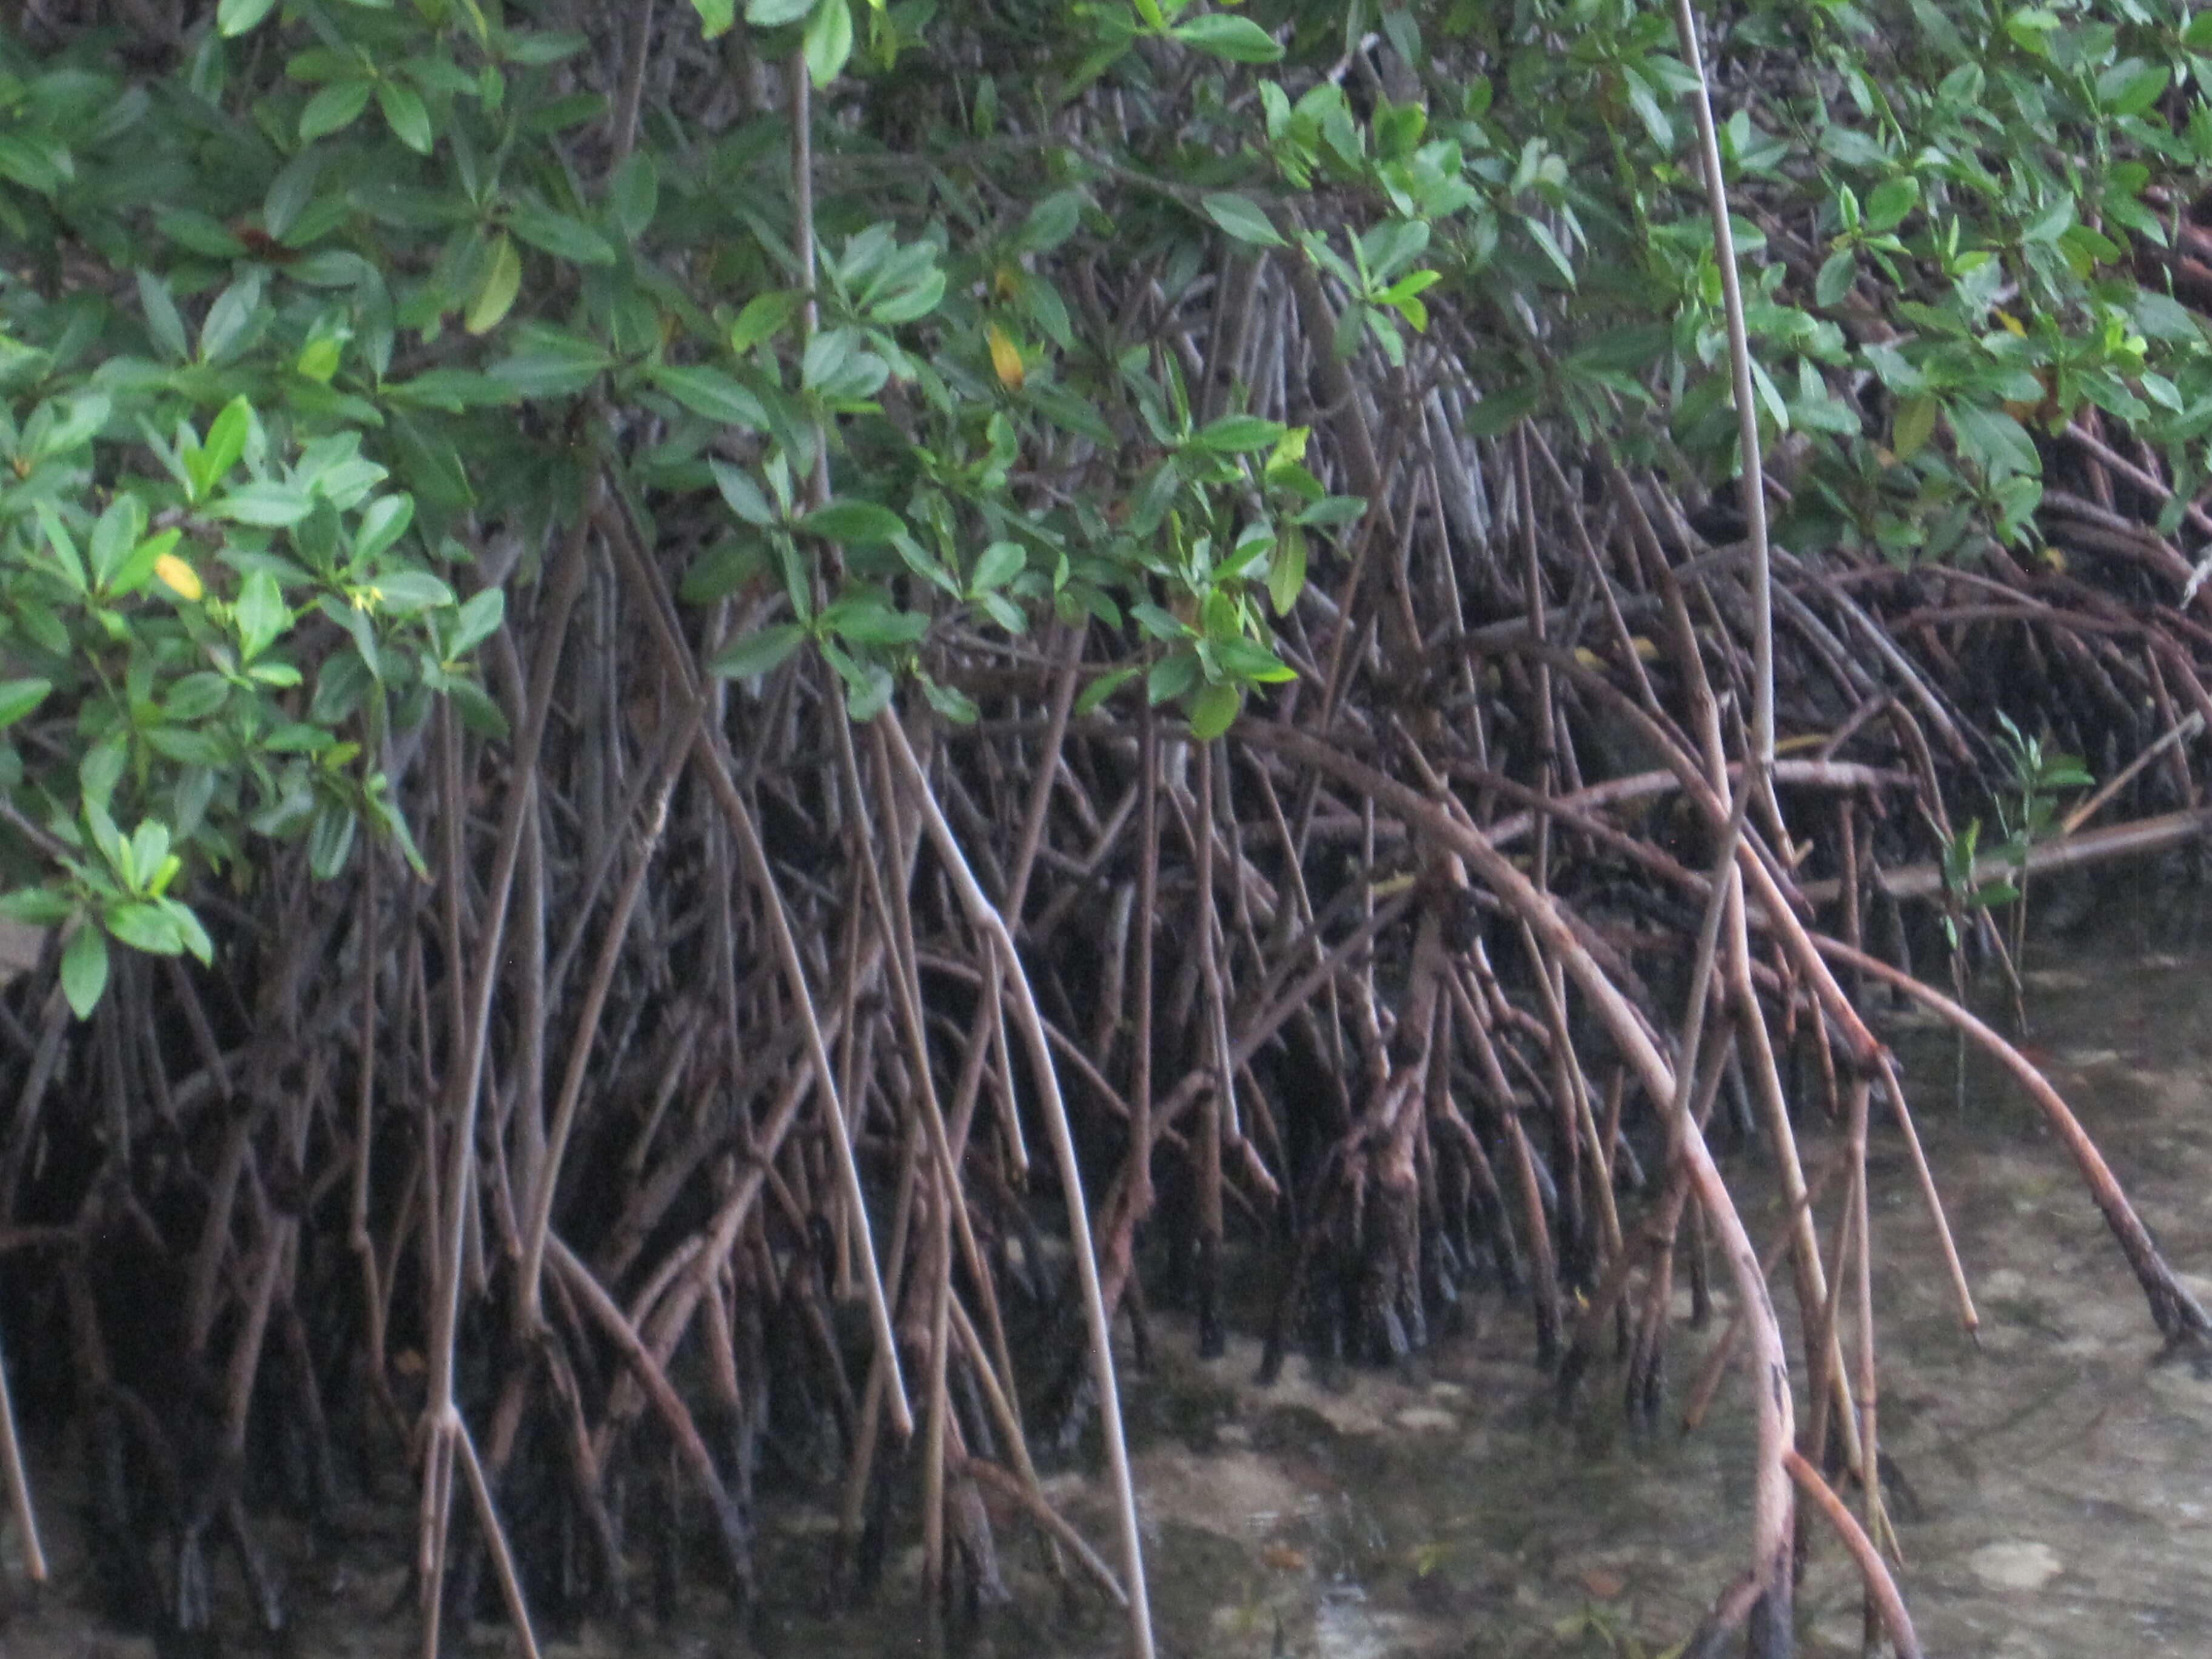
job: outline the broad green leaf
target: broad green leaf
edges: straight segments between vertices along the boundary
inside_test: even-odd
[[[459,607],[452,635],[446,645],[448,658],[459,658],[497,630],[504,617],[505,592],[501,587],[492,586],[478,592]]]
[[[1531,383],[1489,392],[1468,410],[1463,423],[1466,432],[1475,437],[1494,437],[1503,434],[1534,410],[1539,400],[1539,388]]]
[[[318,810],[308,838],[309,869],[318,879],[331,880],[343,872],[350,852],[357,824],[353,813],[337,803],[326,801]]]
[[[360,117],[371,97],[375,83],[365,76],[333,81],[317,92],[301,112],[298,130],[302,143],[308,143],[344,129]]]
[[[649,228],[659,209],[659,174],[651,152],[641,150],[634,152],[615,172],[609,182],[609,204],[617,226],[626,238],[635,241]]]
[[[390,131],[404,145],[420,155],[428,155],[434,147],[434,138],[426,108],[418,93],[398,81],[386,77],[378,79],[374,92]]]
[[[726,33],[732,27],[735,13],[734,0],[692,0],[693,7],[701,18],[703,36],[708,39],[714,39]]]
[[[756,630],[726,645],[708,662],[707,672],[718,678],[746,678],[769,672],[788,657],[807,636],[807,629],[797,623],[782,623]]]
[[[747,0],[744,9],[744,15],[749,27],[763,29],[785,27],[806,18],[812,9],[814,0]]]
[[[103,918],[106,927],[117,940],[137,950],[160,956],[173,956],[183,953],[185,940],[173,915],[155,902],[131,902],[109,908]]]
[[[1036,204],[1013,239],[1012,246],[1017,252],[1036,254],[1049,252],[1068,239],[1079,224],[1082,204],[1081,193],[1073,190],[1058,191]]]
[[[957,688],[941,684],[925,674],[917,678],[925,697],[934,710],[949,721],[957,725],[971,725],[980,718],[980,710],[972,698]]]
[[[1193,738],[1203,743],[1223,735],[1234,722],[1242,705],[1242,690],[1237,685],[1224,682],[1206,685],[1192,700],[1188,714]]]
[[[854,45],[854,32],[849,0],[817,0],[803,36],[803,54],[815,88],[824,88],[842,72],[851,56]]]
[[[1820,267],[1815,281],[1814,302],[1825,307],[1836,306],[1850,293],[1857,278],[1858,270],[1856,252],[1851,246],[1844,246],[1830,254]]]
[[[746,303],[730,328],[730,343],[733,351],[742,356],[761,342],[774,337],[795,319],[805,306],[805,294],[798,289],[786,289],[758,294]]]
[[[12,726],[37,709],[52,689],[52,682],[45,678],[15,678],[0,683],[0,730]]]
[[[261,22],[274,7],[276,0],[221,0],[217,12],[217,22],[220,33],[226,38],[234,38],[249,32]]]
[[[1175,39],[1212,55],[1233,62],[1249,64],[1273,63],[1284,57],[1284,48],[1261,26],[1249,19],[1225,13],[1210,13],[1173,26],[1170,32]]]
[[[44,888],[33,887],[15,890],[0,896],[0,917],[32,927],[52,927],[67,921],[75,912],[75,902],[69,895]]]
[[[572,263],[594,266],[613,264],[616,258],[614,250],[599,234],[578,219],[556,210],[538,202],[526,198],[514,203],[507,216],[507,226],[516,236],[544,252]]]
[[[167,281],[143,268],[135,274],[142,309],[153,343],[167,356],[177,362],[185,361],[191,356],[189,337]]]
[[[1138,665],[1126,665],[1103,672],[1086,684],[1074,702],[1074,714],[1079,717],[1090,715],[1101,707],[1117,691],[1143,671]]]
[[[851,499],[834,501],[810,513],[799,520],[799,527],[809,534],[849,546],[885,545],[906,529],[898,514],[876,503]]]
[[[1280,423],[1249,415],[1229,415],[1216,419],[1195,434],[1192,441],[1197,447],[1221,453],[1247,453],[1273,447],[1283,437],[1285,429]]]
[[[234,611],[240,640],[241,660],[252,662],[290,626],[292,616],[276,579],[264,570],[256,569],[246,574]]]
[[[1306,538],[1302,530],[1293,526],[1282,532],[1269,566],[1267,583],[1273,609],[1279,617],[1289,613],[1304,591],[1307,576],[1308,552]]]
[[[98,926],[87,921],[76,928],[62,955],[60,975],[66,999],[78,1019],[88,1018],[99,1003],[107,981],[109,963],[106,937]]]
[[[1235,193],[1219,192],[1204,197],[1202,204],[1208,216],[1230,237],[1249,245],[1265,247],[1281,247],[1288,245],[1261,210],[1248,198]]]
[[[724,425],[737,426],[757,431],[767,429],[770,424],[767,410],[754,394],[728,374],[710,367],[656,365],[647,369],[648,380],[693,412]]]
[[[1027,568],[1027,552],[1020,544],[1011,541],[1001,540],[990,544],[978,558],[970,581],[971,589],[978,592],[1002,586]]]
[[[1919,181],[1909,175],[1886,179],[1873,191],[1866,204],[1863,228],[1868,235],[1879,235],[1894,229],[1918,203]]]
[[[97,587],[106,590],[139,544],[147,524],[144,503],[134,494],[118,494],[95,523],[89,544],[91,582]]]
[[[427,610],[453,605],[456,599],[448,585],[428,571],[404,569],[380,574],[374,583],[378,609],[386,614],[399,616],[411,615]]]
[[[505,318],[519,294],[522,273],[520,258],[509,236],[503,233],[497,237],[476,291],[470,302],[464,319],[466,332],[478,336],[487,333]]]
[[[1899,404],[1893,416],[1891,448],[1899,460],[1906,460],[1919,451],[1934,431],[1940,407],[1934,398],[1920,397],[1907,399]]]
[[[777,515],[757,483],[747,472],[732,463],[716,456],[709,460],[710,469],[720,495],[740,520],[757,526],[764,528],[774,522]]]

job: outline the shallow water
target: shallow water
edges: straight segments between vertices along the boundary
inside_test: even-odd
[[[1157,1319],[1153,1370],[1127,1380],[1162,1651],[1184,1659],[1418,1659],[1663,1655],[1744,1565],[1749,1412],[1735,1379],[1697,1434],[1676,1427],[1682,1395],[1727,1318],[1724,1282],[1709,1330],[1673,1329],[1665,1427],[1632,1433],[1619,1410],[1618,1373],[1601,1364],[1568,1419],[1533,1365],[1527,1313],[1488,1294],[1474,1301],[1478,1328],[1444,1340],[1407,1370],[1324,1378],[1296,1356],[1273,1389],[1256,1388],[1257,1345],[1242,1339],[1218,1361],[1196,1360],[1188,1327]],[[2212,1653],[2212,1386],[2184,1364],[2164,1364],[2143,1298],[2070,1164],[2016,1091],[1970,1063],[1963,1111],[1954,1103],[1950,1038],[1901,1022],[1890,1033],[1980,1310],[1979,1345],[1965,1336],[1929,1220],[1894,1131],[1878,1113],[1872,1170],[1881,1445],[1902,1476],[1891,1494],[1905,1596],[1928,1654],[2025,1659]],[[2029,1041],[2186,1279],[2212,1295],[2212,955],[2175,951],[2124,917],[2106,945],[2045,950],[2028,979]],[[547,1656],[921,1653],[910,1551],[870,1612],[829,1620],[785,1609],[734,1632],[715,1597],[697,1596],[675,1629],[586,1630]],[[404,1510],[368,1511],[343,1544],[292,1569],[307,1597],[292,1653],[381,1657],[410,1650]],[[1000,1545],[1018,1605],[952,1644],[972,1656],[1115,1653],[1114,1624],[1086,1589],[1060,1613],[1028,1528],[1002,1518]],[[72,1603],[82,1569],[58,1515],[58,1591],[27,1602],[12,1540],[0,1542],[1,1651],[14,1659],[144,1659],[149,1645],[101,1629]],[[1818,1524],[1799,1601],[1803,1652],[1832,1656],[1860,1652],[1862,1601],[1855,1573]],[[824,1515],[782,1514],[767,1565],[818,1577]],[[1063,1472],[1047,1484],[1092,1539],[1112,1538],[1097,1483]],[[1815,1167],[1830,1142],[1818,1125],[1804,1128],[1806,1164]],[[1771,1205],[1746,1216],[1762,1243],[1778,1224]],[[1824,1250],[1833,1236],[1834,1201],[1820,1206]],[[1756,1157],[1729,1171],[1759,1191]],[[486,1626],[481,1646],[507,1651],[505,1632]],[[1995,1018],[2002,1000],[1986,986],[1977,1002]]]

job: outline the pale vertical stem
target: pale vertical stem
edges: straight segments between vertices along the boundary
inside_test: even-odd
[[[4,1475],[10,1510],[21,1538],[27,1571],[34,1583],[46,1583],[48,1571],[40,1538],[6,1382],[4,1362],[0,1362],[0,1475]]]
[[[1085,1304],[1109,1471],[1119,1512],[1133,1659],[1153,1659],[1154,1649],[1139,1523],[1105,1309],[1076,1150],[1041,1015],[1004,920],[982,892],[896,717],[887,709],[876,722],[905,780],[932,842],[973,925],[987,937],[1001,965],[1029,1055],[1064,1193],[1073,1253]]]
[[[811,77],[803,52],[793,53],[787,68],[791,93],[793,191],[794,215],[794,247],[804,297],[801,316],[801,349],[813,338],[818,326],[813,192],[811,181]],[[818,417],[814,423],[814,458],[810,475],[812,503],[817,506],[830,500],[830,486],[825,434]]]
[[[951,1294],[950,1213],[961,1199],[941,1166],[935,1170],[928,1184],[934,1195],[928,1249],[931,1347],[927,1361],[923,1487],[924,1594],[933,1626],[943,1610],[945,1583],[945,1459],[947,1442],[949,1314]]]
[[[1859,1437],[1863,1484],[1869,1530],[1878,1538],[1889,1530],[1880,1485],[1871,1274],[1871,1240],[1867,1170],[1867,1130],[1870,1081],[1855,1073],[1851,1085],[1849,1122],[1855,1180],[1849,1197],[1854,1207],[1857,1240],[1856,1284],[1857,1338]]]
[[[1675,17],[1682,58],[1698,83],[1692,95],[1720,276],[1740,435],[1742,504],[1752,555],[1752,584],[1754,619],[1753,666],[1753,769],[1759,781],[1747,779],[1747,787],[1762,790],[1771,769],[1774,751],[1771,563],[1751,355],[1717,129],[1704,65],[1692,0],[1675,0]]]
[[[1148,700],[1139,715],[1139,807],[1140,862],[1138,897],[1136,996],[1133,1062],[1129,1210],[1139,1220],[1150,1212],[1153,1200],[1150,1167],[1153,1086],[1152,1044],[1153,1040],[1154,952],[1158,871],[1158,717]]]

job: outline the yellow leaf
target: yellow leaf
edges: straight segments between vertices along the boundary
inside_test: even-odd
[[[2068,573],[2069,566],[2064,551],[2055,546],[2046,545],[2040,551],[2040,561],[2053,573],[2063,576]]]
[[[202,580],[191,564],[173,552],[159,556],[155,563],[155,574],[161,581],[179,597],[187,600],[198,600],[204,596],[204,589]]]
[[[1025,380],[1025,367],[1019,349],[1007,334],[995,322],[987,325],[987,339],[994,371],[1001,384],[1010,390],[1021,390]]]
[[[2002,326],[2016,337],[2024,337],[2026,331],[2021,321],[2002,309],[1996,309],[1994,313]]]
[[[1795,754],[1818,749],[1829,740],[1829,734],[1815,732],[1799,734],[1778,741],[1775,745],[1775,752],[1778,757]]]
[[[465,331],[473,337],[489,333],[507,315],[517,297],[522,272],[520,260],[510,237],[503,232],[495,244],[489,264],[465,314]]]

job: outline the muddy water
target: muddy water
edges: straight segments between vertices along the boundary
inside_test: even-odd
[[[1527,1314],[1492,1295],[1478,1301],[1476,1323],[1403,1372],[1324,1376],[1295,1357],[1272,1389],[1254,1386],[1257,1348],[1239,1341],[1222,1360],[1196,1360],[1188,1328],[1159,1319],[1152,1372],[1130,1378],[1130,1412],[1163,1651],[1184,1659],[1405,1659],[1664,1655],[1744,1563],[1748,1407],[1733,1378],[1697,1435],[1674,1426],[1682,1395],[1720,1328],[1674,1331],[1667,1426],[1639,1434],[1623,1425],[1615,1373],[1600,1368],[1569,1418],[1531,1364]],[[1917,1119],[1980,1306],[1979,1344],[1964,1335],[1928,1217],[1893,1132],[1878,1124],[1873,1175],[1881,1443],[1899,1473],[1892,1501],[1907,1601],[1929,1654],[2031,1659],[2212,1654],[2212,1382],[2165,1364],[2142,1298],[2063,1155],[2016,1093],[1971,1063],[1960,1109],[1948,1037],[1899,1024]],[[2109,945],[2047,950],[2028,981],[2032,1043],[2186,1278],[2212,1299],[2212,955],[2162,953],[2138,924]],[[696,1597],[675,1628],[588,1629],[546,1644],[548,1656],[798,1656],[923,1652],[908,1553],[871,1613],[821,1619],[800,1595],[734,1631],[715,1597]],[[375,1659],[407,1651],[405,1510],[374,1504],[291,1574],[305,1601],[291,1652]],[[951,1645],[979,1657],[1115,1653],[1113,1625],[1088,1591],[1057,1597],[1026,1529],[1008,1520],[999,1529],[1017,1605]],[[58,1591],[27,1601],[13,1541],[0,1530],[0,1651],[13,1659],[151,1659],[149,1644],[102,1628],[77,1606],[84,1573],[63,1502],[56,1516]],[[1856,1579],[1832,1539],[1816,1532],[1799,1605],[1806,1653],[1859,1653],[1862,1608]],[[827,1515],[785,1511],[765,1541],[769,1583],[818,1583]],[[1113,1535],[1102,1493],[1078,1473],[1049,1478],[1055,1496],[1095,1539]],[[1753,1206],[1753,1237],[1771,1237],[1778,1218]],[[505,1633],[485,1626],[472,1646],[510,1651]],[[1758,1191],[1756,1158],[1730,1170]],[[1808,1164],[1826,1144],[1808,1130]]]

